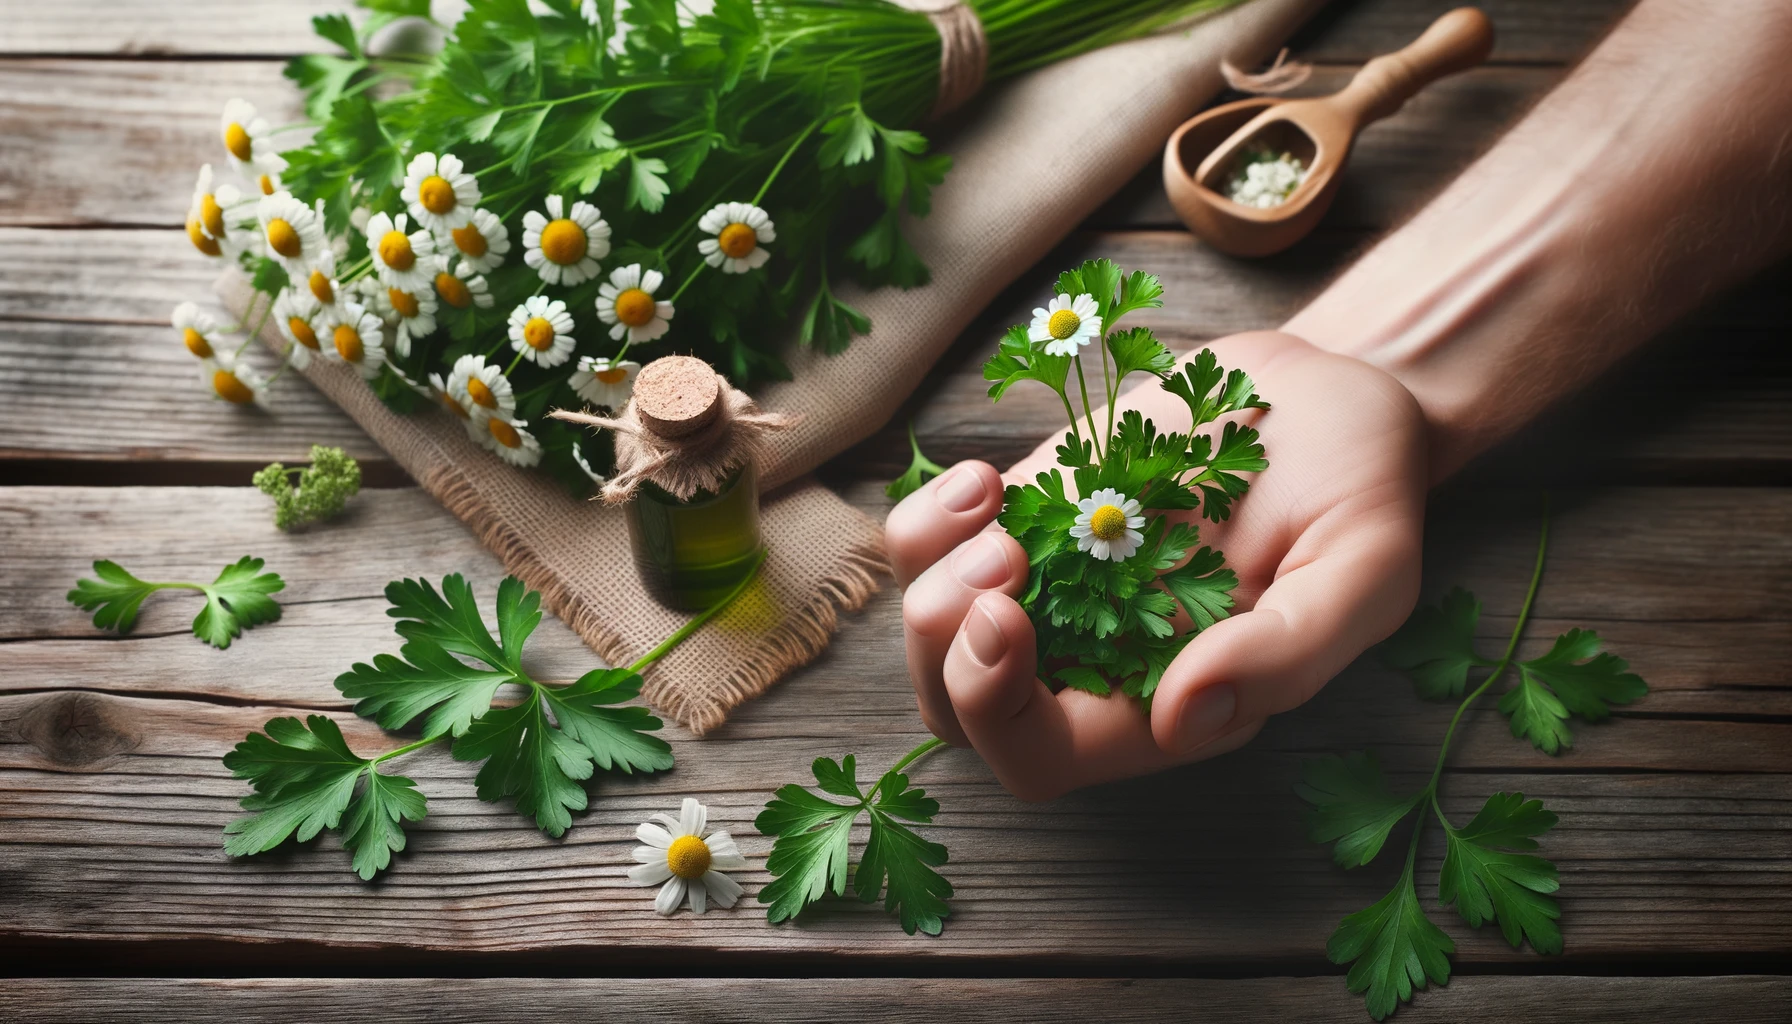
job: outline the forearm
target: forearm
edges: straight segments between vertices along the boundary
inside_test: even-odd
[[[1740,0],[1716,7],[1698,0],[1644,0],[1575,73],[1427,208],[1368,254],[1284,327],[1316,345],[1363,359],[1392,373],[1418,398],[1430,427],[1432,480],[1440,479],[1583,384],[1712,293],[1727,287],[1792,248],[1792,80],[1784,72],[1792,47],[1792,5],[1782,0]]]

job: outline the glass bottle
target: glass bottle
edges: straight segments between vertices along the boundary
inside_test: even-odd
[[[750,461],[736,469],[716,492],[702,491],[683,501],[651,482],[643,483],[625,509],[631,544],[638,571],[652,594],[666,605],[691,612],[707,608],[726,596],[754,567],[761,542],[759,523],[757,473]]]

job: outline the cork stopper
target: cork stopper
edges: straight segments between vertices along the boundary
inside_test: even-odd
[[[644,427],[663,438],[671,439],[685,437],[702,430],[714,423],[722,411],[724,394],[721,378],[707,363],[694,357],[674,355],[660,358],[650,363],[639,372],[633,390],[632,403],[635,415]]]

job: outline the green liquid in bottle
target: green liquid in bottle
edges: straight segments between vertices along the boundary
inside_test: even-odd
[[[756,472],[750,462],[734,472],[716,493],[702,491],[683,502],[651,482],[642,484],[633,500],[626,505],[630,539],[637,567],[650,592],[664,604],[682,610],[704,610],[725,596],[753,570],[761,543]]]

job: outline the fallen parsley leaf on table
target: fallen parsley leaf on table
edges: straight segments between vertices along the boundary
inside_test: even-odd
[[[899,501],[918,490],[930,479],[944,473],[947,468],[932,461],[923,454],[918,445],[912,420],[908,423],[907,434],[911,452],[911,464],[905,472],[886,486],[885,493],[892,500]]]
[[[276,573],[262,573],[263,560],[247,556],[224,568],[212,583],[142,581],[111,560],[94,561],[93,568],[99,579],[80,579],[66,598],[81,609],[94,612],[93,625],[127,634],[134,625],[141,605],[150,594],[167,589],[199,590],[206,599],[192,625],[195,636],[223,650],[245,629],[279,619],[281,608],[269,595],[284,589],[285,583]]]

